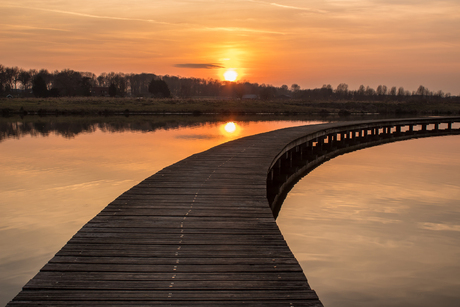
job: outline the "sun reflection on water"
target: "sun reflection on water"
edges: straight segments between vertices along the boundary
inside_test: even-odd
[[[227,137],[232,138],[239,136],[241,131],[241,126],[237,124],[234,122],[227,122],[226,124],[222,124],[219,129],[220,129],[221,134]]]

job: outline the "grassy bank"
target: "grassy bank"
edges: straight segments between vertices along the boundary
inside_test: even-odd
[[[16,114],[65,115],[77,114],[82,115],[151,114],[163,114],[167,113],[184,114],[204,114],[208,113],[223,114],[252,114],[263,113],[286,114],[316,114],[339,113],[345,115],[355,113],[402,114],[425,115],[455,115],[460,114],[460,104],[455,102],[437,101],[432,102],[422,101],[408,101],[404,102],[390,101],[383,102],[379,101],[359,102],[351,101],[329,101],[315,102],[299,100],[275,100],[269,101],[253,100],[181,99],[153,99],[90,97],[65,97],[61,98],[28,98],[0,99],[0,108],[4,117]]]

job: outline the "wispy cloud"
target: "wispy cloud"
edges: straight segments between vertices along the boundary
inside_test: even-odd
[[[263,30],[255,29],[251,28],[231,27],[202,27],[204,28],[198,30],[217,31],[237,32],[245,32],[256,33],[271,34],[284,35],[287,33],[277,31]]]
[[[172,23],[171,23],[149,19],[130,18],[122,17],[108,16],[89,14],[81,13],[70,11],[51,9],[31,7],[16,6],[8,5],[3,7],[17,8],[33,10],[49,12],[63,14],[71,15],[81,17],[99,19],[117,20],[128,21],[135,21],[160,24],[168,25],[172,25]]]
[[[52,31],[65,32],[69,32],[69,30],[55,28],[43,27],[38,27],[23,25],[18,25],[4,24],[0,24],[0,27],[5,28],[23,30],[41,30]]]
[[[317,9],[314,9],[302,7],[291,6],[279,4],[277,3],[270,3],[270,5],[282,8],[289,9],[305,11],[307,11],[315,13],[320,13],[322,14],[327,13],[326,11]]]
[[[199,63],[187,63],[185,64],[176,64],[174,65],[175,67],[184,68],[204,69],[210,69],[223,68],[223,66],[219,64],[211,63],[197,64]]]
[[[235,27],[211,27],[203,26],[198,24],[182,23],[175,23],[160,21],[152,19],[131,18],[123,17],[109,16],[90,14],[62,10],[42,8],[31,7],[27,7],[11,5],[0,5],[0,7],[4,7],[25,9],[55,13],[59,14],[63,14],[86,18],[101,19],[111,20],[128,21],[136,21],[141,22],[184,27],[190,30],[207,31],[215,31],[238,32],[257,33],[266,34],[270,34],[285,35],[286,33],[281,32],[277,31],[263,30],[251,28]]]
[[[322,14],[327,13],[327,11],[318,9],[314,9],[305,7],[301,7],[285,5],[277,3],[271,2],[262,1],[256,0],[247,0],[247,1],[260,4],[273,6],[285,9],[290,9],[295,10],[306,11],[314,13],[318,13]]]
[[[460,231],[460,225],[443,224],[437,223],[431,223],[428,222],[424,223],[420,223],[420,228],[429,230],[440,231]]]

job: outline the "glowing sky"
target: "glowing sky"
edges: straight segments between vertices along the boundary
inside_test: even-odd
[[[277,85],[297,83],[303,88],[316,88],[328,83],[334,87],[343,82],[355,90],[361,83],[375,88],[380,84],[390,86],[403,86],[409,90],[415,90],[421,84],[433,91],[441,90],[460,95],[460,0],[435,1],[416,0],[315,0],[311,1],[205,0],[176,1],[134,0],[128,1],[108,0],[0,0],[0,65],[52,70],[68,68],[79,71],[136,73],[145,72],[193,77],[223,79],[223,74],[228,67],[238,72],[238,79]]]

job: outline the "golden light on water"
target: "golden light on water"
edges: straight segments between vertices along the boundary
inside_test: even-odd
[[[226,81],[230,81],[232,82],[236,80],[238,75],[238,73],[236,71],[232,70],[228,70],[224,73],[224,77]]]
[[[222,135],[228,138],[234,139],[235,138],[239,137],[242,131],[241,127],[236,123],[234,122],[227,122],[227,123],[220,125],[219,129],[221,134]]]
[[[224,128],[226,132],[230,133],[234,133],[236,131],[236,127],[235,123],[231,122],[228,122],[225,126]]]

